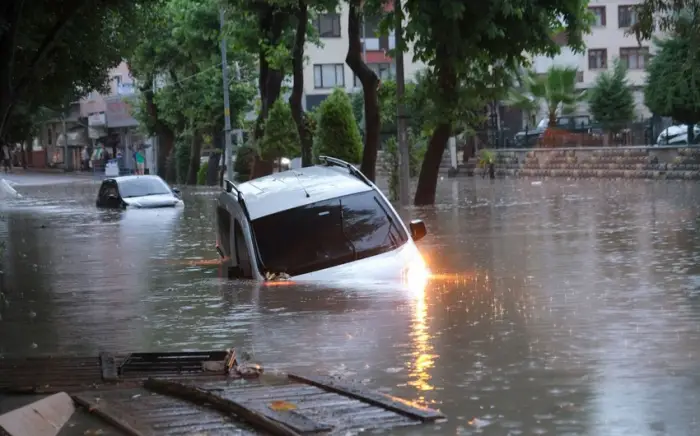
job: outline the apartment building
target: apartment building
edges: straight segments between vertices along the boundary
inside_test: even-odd
[[[361,90],[361,84],[345,61],[349,44],[347,24],[348,23],[349,5],[343,2],[338,11],[333,13],[321,14],[316,18],[315,24],[320,36],[321,45],[308,44],[305,53],[308,58],[304,72],[305,94],[305,105],[307,110],[311,110],[330,94],[334,88],[340,87],[349,92]],[[395,47],[395,36],[393,30],[389,36],[378,36],[379,17],[366,17],[362,30],[365,61],[383,80],[395,77],[396,67],[395,60],[388,56],[387,52]],[[413,61],[413,53],[410,46],[409,51],[404,54],[404,68],[406,80],[411,80],[417,72],[424,68],[424,64]],[[386,7],[390,11],[394,3],[388,3]]]
[[[553,58],[538,56],[533,59],[533,68],[540,73],[545,73],[551,65],[565,65],[579,68],[580,87],[585,89],[591,87],[600,73],[611,68],[615,59],[619,58],[628,68],[628,80],[635,89],[635,97],[637,104],[637,118],[647,118],[652,115],[644,104],[642,87],[645,80],[645,67],[648,61],[649,55],[653,50],[652,41],[645,41],[641,47],[633,35],[627,35],[626,31],[635,23],[636,18],[632,8],[639,0],[590,0],[589,9],[595,16],[595,21],[590,34],[585,36],[586,52],[578,55],[571,50],[563,46],[561,54]],[[582,106],[580,111],[584,112],[588,109]]]

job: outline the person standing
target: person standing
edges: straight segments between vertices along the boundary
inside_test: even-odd
[[[145,162],[145,158],[141,147],[138,147],[134,154],[134,158],[136,163],[136,172],[139,176],[144,174]]]
[[[11,172],[11,155],[10,148],[7,142],[3,141],[2,142],[2,148],[1,153],[3,164],[4,172],[6,173]]]

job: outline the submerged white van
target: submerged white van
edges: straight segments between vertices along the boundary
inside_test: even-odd
[[[415,242],[427,234],[425,224],[419,220],[412,221],[408,230],[390,203],[377,187],[351,164],[331,157],[321,157],[321,165],[281,172],[237,185],[226,179],[225,190],[217,198],[217,252],[225,260],[229,278],[264,280],[285,275],[295,281],[335,281],[347,278],[366,280],[393,280],[427,271]]]

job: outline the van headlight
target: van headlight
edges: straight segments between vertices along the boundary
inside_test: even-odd
[[[412,260],[404,270],[403,279],[404,284],[406,285],[408,289],[415,293],[422,293],[427,285],[430,275],[430,271],[422,257],[419,254]]]

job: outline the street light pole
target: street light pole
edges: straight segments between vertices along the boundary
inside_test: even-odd
[[[227,42],[224,36],[225,12],[223,6],[220,10],[221,49],[223,86],[224,107],[225,123],[225,156],[226,178],[233,181],[232,149],[231,130],[229,95],[228,71],[227,58]]]
[[[403,46],[401,0],[394,0],[395,15],[396,67],[397,121],[397,128],[399,160],[399,186],[400,202],[401,206],[408,206],[410,201],[410,172],[409,161],[410,157],[407,136],[406,118],[404,101],[405,87]]]

